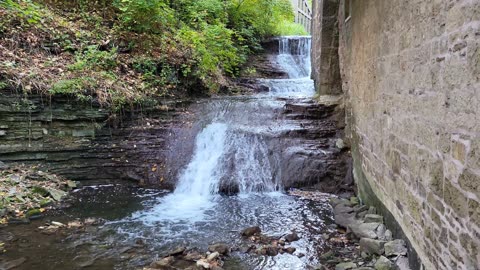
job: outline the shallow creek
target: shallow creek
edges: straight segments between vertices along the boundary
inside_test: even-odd
[[[282,113],[288,101],[311,102],[314,93],[313,82],[309,79],[310,69],[310,39],[303,37],[279,38],[279,53],[276,59],[277,63],[288,75],[289,79],[263,79],[258,82],[268,87],[269,91],[246,97],[216,98],[200,102],[196,106],[202,119],[195,122],[192,129],[196,131],[190,159],[178,172],[176,189],[172,192],[121,186],[106,186],[84,187],[74,192],[71,207],[50,216],[46,219],[66,223],[77,218],[95,217],[105,220],[102,224],[85,227],[74,232],[43,234],[37,228],[48,220],[39,220],[27,225],[13,226],[0,230],[0,239],[7,242],[6,251],[0,259],[8,261],[24,257],[26,261],[14,269],[141,269],[166,252],[180,246],[194,247],[205,251],[210,243],[224,242],[235,249],[225,262],[224,269],[306,269],[308,265],[315,265],[321,252],[331,247],[322,239],[322,234],[334,232],[335,228],[327,195],[322,199],[315,201],[288,195],[284,190],[285,178],[295,176],[294,169],[283,156],[289,151],[302,151],[308,154],[308,149],[297,149],[305,146],[292,145],[282,135],[304,129],[301,122],[283,117]],[[299,234],[300,240],[290,244],[297,249],[294,254],[282,254],[272,257],[244,253],[241,248],[247,244],[239,235],[241,230],[250,226],[261,226],[263,234],[270,236],[283,236],[293,231]],[[172,140],[172,149],[183,147],[181,139]],[[329,150],[315,149],[322,154]],[[288,166],[290,173],[284,173]]]

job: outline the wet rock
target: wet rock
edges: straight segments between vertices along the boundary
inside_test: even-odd
[[[196,261],[202,258],[202,256],[199,252],[195,251],[190,251],[192,252],[188,252],[183,258],[184,260],[191,261]]]
[[[352,269],[357,267],[357,265],[355,263],[351,262],[343,262],[345,263],[340,263],[335,266],[335,270],[347,270]]]
[[[241,234],[241,235],[245,237],[249,237],[255,235],[257,235],[261,233],[261,230],[259,226],[253,226],[255,227],[250,227],[243,230]]]
[[[209,262],[210,262],[216,259],[220,256],[220,253],[218,252],[215,252],[211,253],[211,254],[207,256],[206,260]]]
[[[285,240],[288,242],[291,242],[298,241],[300,238],[297,234],[296,232],[292,232],[292,233],[285,236]]]
[[[196,264],[198,267],[202,267],[204,269],[210,269],[210,263],[204,259],[201,259],[197,261]]]
[[[364,219],[364,223],[383,223],[383,216],[375,214],[366,214]]]
[[[379,239],[385,241],[386,241],[385,236],[386,230],[387,230],[384,224],[380,224],[376,231],[378,238]]]
[[[385,240],[388,241],[392,241],[393,239],[393,235],[391,231],[387,229],[385,233]]]
[[[278,248],[271,246],[263,246],[259,248],[256,251],[257,254],[261,255],[274,256],[278,255]]]
[[[358,205],[353,208],[356,214],[357,212],[357,214],[365,211],[368,211],[369,207],[365,205]]]
[[[363,212],[356,213],[355,216],[356,218],[360,219],[364,219],[367,214],[367,211],[363,211]]]
[[[288,248],[284,248],[283,250],[288,253],[291,254],[293,254],[296,250],[296,248],[292,247],[286,247]]]
[[[0,269],[4,270],[8,270],[13,269],[21,265],[26,262],[26,258],[24,257],[14,260],[10,261],[8,261],[4,263],[0,262]]]
[[[225,255],[229,254],[230,250],[229,246],[225,244],[221,243],[217,243],[209,246],[208,249],[211,252],[217,252],[223,255]]]
[[[376,207],[370,206],[367,212],[367,214],[376,214],[377,212]]]
[[[299,258],[301,258],[305,256],[305,254],[303,253],[298,253],[297,256]]]
[[[411,267],[410,269],[408,258],[404,256],[401,256],[397,258],[395,262],[395,265],[398,270],[411,270]]]
[[[327,270],[329,269],[325,266],[321,264],[318,264],[312,267],[309,268],[312,270]]]
[[[172,250],[168,252],[168,256],[177,256],[182,254],[186,251],[186,247],[184,246],[180,246],[182,247],[178,247],[173,250]]]
[[[387,258],[383,256],[380,256],[378,260],[376,262],[374,266],[376,270],[394,270],[395,268],[392,262]]]
[[[72,222],[68,222],[67,226],[69,227],[67,228],[80,228],[84,225],[79,221],[70,221]]]
[[[374,270],[374,268],[370,267],[360,267],[352,269],[353,270]]]
[[[385,241],[381,241],[368,238],[361,238],[360,241],[360,246],[361,250],[366,252],[370,254],[374,254],[381,255],[384,253],[384,246],[386,242]]]
[[[65,227],[66,225],[62,223],[54,221],[52,221],[51,224],[52,226],[61,227]]]
[[[339,139],[336,140],[336,144],[335,144],[337,148],[341,150],[345,148],[346,146],[343,140],[339,138]]]
[[[167,269],[175,262],[175,258],[173,256],[169,256],[157,261],[154,262],[149,266],[155,269]]]
[[[405,241],[400,239],[397,239],[386,243],[384,247],[385,247],[385,255],[388,256],[406,255],[407,254],[407,250],[406,246]]]
[[[352,232],[354,235],[360,238],[367,238],[376,239],[377,237],[376,230],[380,224],[378,223],[353,223],[355,224],[350,224],[348,227]]]
[[[342,227],[347,228],[350,224],[358,222],[355,219],[355,213],[353,208],[349,206],[348,206],[344,203],[338,203],[334,208],[334,215],[335,223],[341,226]]]
[[[334,255],[333,251],[329,250],[331,251],[329,251],[325,253],[320,256],[320,259],[324,261],[331,259],[331,258],[335,256]]]

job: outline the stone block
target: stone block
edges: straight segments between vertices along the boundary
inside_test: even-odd
[[[365,223],[383,223],[383,216],[375,214],[366,214],[364,220]]]
[[[448,181],[445,181],[444,199],[446,204],[450,206],[458,216],[462,217],[466,217],[467,215],[467,197],[457,188]]]
[[[443,164],[440,160],[436,160],[436,161],[432,163],[429,169],[430,181],[430,185],[429,183],[430,188],[436,195],[441,197],[443,196],[444,182],[444,177]]]
[[[380,224],[381,223],[359,223],[355,224],[350,224],[348,227],[357,237],[362,238],[368,238],[375,239],[378,237],[376,233],[376,230]]]
[[[405,241],[400,239],[398,239],[385,243],[384,247],[385,251],[385,255],[388,256],[406,255],[407,254],[407,250],[406,246]]]
[[[470,170],[466,169],[460,176],[458,180],[458,182],[461,188],[476,195],[479,200],[480,198],[480,176],[474,173]]]
[[[480,227],[480,204],[478,201],[471,199],[469,199],[468,204],[468,212],[470,220],[470,222],[471,222],[475,224],[479,227]]]
[[[360,241],[360,246],[361,250],[369,254],[383,255],[384,251],[384,246],[386,242],[387,241],[376,240],[368,238],[361,238]]]
[[[395,267],[393,263],[387,258],[383,256],[381,256],[376,262],[374,266],[376,270],[391,270],[395,269]]]

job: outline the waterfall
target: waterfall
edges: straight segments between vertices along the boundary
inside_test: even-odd
[[[159,199],[158,204],[148,211],[137,212],[132,219],[140,219],[147,223],[152,223],[160,221],[183,222],[192,222],[205,219],[205,213],[215,205],[220,193],[237,193],[245,195],[252,193],[282,191],[278,157],[269,147],[271,133],[282,128],[290,128],[285,123],[281,128],[276,120],[279,112],[274,112],[284,106],[283,101],[278,101],[275,97],[312,97],[314,92],[313,81],[309,78],[310,72],[310,37],[280,37],[279,42],[279,52],[277,56],[277,63],[288,73],[289,79],[265,79],[260,81],[267,85],[271,91],[267,94],[258,94],[247,101],[235,99],[212,100],[206,105],[207,111],[203,115],[199,125],[204,125],[196,136],[193,155],[187,166],[179,173],[177,185],[173,193]]]
[[[228,113],[248,113],[248,106],[243,106],[245,112],[239,111],[226,111],[219,115],[196,136],[196,144],[193,158],[179,177],[179,182],[173,194],[187,194],[191,196],[200,196],[207,197],[216,194],[225,189],[232,189],[241,193],[278,191],[281,187],[275,172],[275,159],[269,155],[268,147],[262,135],[254,132],[242,130],[239,126],[241,119],[234,118],[237,122],[229,121]],[[311,37],[279,37],[279,53],[276,58],[280,65],[289,75],[290,79],[282,80],[264,80],[264,83],[268,84],[272,92],[278,95],[296,93],[309,95],[313,93],[313,83],[310,79],[310,59]]]
[[[279,37],[279,54],[277,57],[277,61],[284,70],[286,71],[290,78],[303,78],[310,77],[311,71],[311,37]]]
[[[279,37],[279,53],[277,56],[276,60],[279,65],[288,75],[289,79],[266,79],[261,82],[270,88],[270,94],[276,96],[296,96],[298,97],[313,96],[315,92],[314,88],[314,84],[310,77],[311,71],[311,37],[295,36],[291,37]]]

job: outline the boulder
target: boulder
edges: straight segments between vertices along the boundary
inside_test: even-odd
[[[361,238],[360,241],[360,246],[361,250],[367,252],[365,253],[371,254],[382,255],[384,252],[384,246],[386,242],[384,241],[377,240],[368,238]]]
[[[367,214],[376,214],[377,212],[376,208],[372,206],[370,206],[367,212]]]
[[[316,265],[310,268],[313,270],[327,270],[329,269],[325,266],[319,263],[319,264]]]
[[[406,246],[405,241],[400,239],[397,239],[386,243],[384,247],[385,247],[385,255],[388,256],[392,256],[405,255],[407,254],[407,250]]]
[[[345,263],[340,263],[335,266],[335,270],[347,270],[356,268],[358,266],[355,263],[351,262],[343,262]]]
[[[364,219],[364,223],[383,223],[383,216],[375,214],[366,214]]]
[[[284,251],[290,254],[293,254],[296,250],[296,248],[292,247],[288,247],[284,249]]]
[[[198,253],[200,252],[194,251],[190,251],[192,252],[188,252],[183,258],[184,260],[189,261],[196,261],[202,258],[202,254]]]
[[[211,252],[218,252],[220,254],[225,255],[229,254],[230,250],[229,246],[225,244],[221,243],[217,243],[209,246],[208,249]]]
[[[175,258],[172,256],[168,256],[170,257],[166,257],[158,261],[153,262],[150,266],[151,267],[155,269],[166,269],[170,268],[171,265],[175,262]]]
[[[178,247],[168,252],[168,256],[175,256],[183,254],[186,250],[186,247],[182,246],[180,247]]]
[[[353,223],[355,224],[350,224],[348,227],[351,231],[354,234],[359,238],[368,238],[375,239],[378,237],[376,233],[377,228],[380,226],[380,223]]]
[[[244,229],[241,233],[241,235],[245,237],[249,237],[254,235],[262,233],[261,232],[261,230],[259,226],[255,226]]]
[[[270,256],[274,256],[278,255],[278,249],[275,247],[271,246],[267,246],[266,249],[266,255]]]
[[[218,258],[221,255],[217,252],[214,252],[209,255],[208,256],[206,260],[208,261],[206,262],[210,262]]]
[[[393,239],[393,235],[391,231],[387,229],[385,232],[385,240],[388,241],[392,241]]]
[[[201,259],[197,261],[196,264],[198,267],[202,267],[204,269],[210,269],[210,265],[209,262],[204,259]]]
[[[288,242],[291,242],[298,241],[300,238],[297,234],[296,232],[292,232],[292,233],[285,236],[285,240]]]
[[[349,206],[344,203],[338,203],[334,208],[334,215],[335,223],[345,228],[347,228],[350,224],[358,222],[355,218],[355,211],[353,208]]]
[[[395,268],[393,263],[387,258],[383,256],[380,256],[378,260],[376,262],[374,266],[376,270],[394,270]]]
[[[376,231],[378,238],[378,239],[382,240],[387,241],[385,237],[386,229],[385,225],[384,224],[380,224]]]

